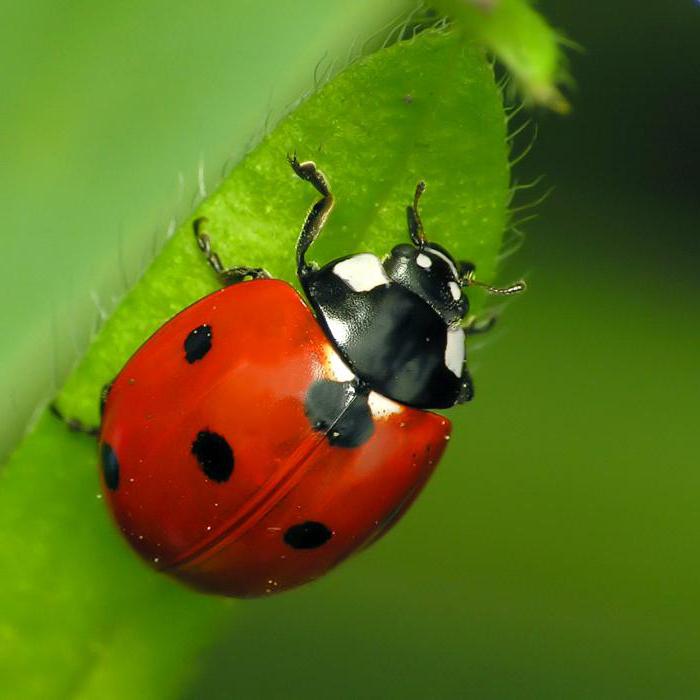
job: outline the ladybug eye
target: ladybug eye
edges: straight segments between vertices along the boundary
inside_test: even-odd
[[[467,280],[474,272],[476,268],[474,264],[468,261],[458,261],[457,265],[459,277],[462,280]]]

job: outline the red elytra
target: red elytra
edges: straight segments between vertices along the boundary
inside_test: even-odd
[[[386,532],[402,515],[425,484],[445,449],[451,422],[436,414],[402,405],[372,392],[361,402],[357,396],[334,409],[332,400],[310,407],[310,387],[343,386],[353,376],[302,299],[290,285],[278,280],[255,280],[226,287],[196,302],[161,327],[132,357],[114,381],[106,399],[100,434],[104,493],[119,527],[135,550],[152,565],[201,591],[241,597],[259,596],[292,588],[315,579]],[[195,358],[186,353],[186,340],[205,325],[208,342],[196,344]],[[359,406],[356,423],[347,424],[348,405]]]

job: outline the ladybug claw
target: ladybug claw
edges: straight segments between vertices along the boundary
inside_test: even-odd
[[[100,426],[88,426],[80,420],[76,418],[71,418],[64,415],[55,402],[51,402],[48,407],[51,414],[64,423],[70,432],[85,434],[91,437],[98,437],[100,433]]]
[[[497,317],[493,314],[482,318],[475,316],[469,316],[463,328],[466,336],[476,335],[488,332],[497,324]]]

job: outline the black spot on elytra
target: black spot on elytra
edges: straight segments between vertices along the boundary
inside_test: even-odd
[[[190,332],[184,342],[185,357],[187,362],[191,364],[203,358],[211,348],[212,329],[209,325],[203,324]]]
[[[191,451],[197,460],[204,474],[211,480],[221,483],[225,482],[231,477],[234,467],[234,459],[233,450],[225,438],[214,432],[204,430],[199,432],[193,442]]]
[[[336,446],[349,448],[361,446],[369,439],[375,429],[368,403],[368,393],[360,390],[351,382],[336,382],[328,380],[319,380],[312,384],[305,397],[305,412],[315,431],[325,431],[329,443]]]
[[[102,470],[105,484],[107,488],[113,491],[117,490],[119,486],[120,472],[119,462],[115,453],[111,446],[106,442],[101,445],[100,455]]]
[[[314,521],[308,521],[289,527],[284,535],[284,540],[286,544],[295,549],[312,549],[320,547],[324,544],[332,537],[333,533],[324,524]]]

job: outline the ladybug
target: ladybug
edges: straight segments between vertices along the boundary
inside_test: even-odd
[[[191,305],[162,326],[129,360],[103,396],[99,444],[102,482],[107,503],[127,542],[152,566],[203,592],[245,598],[283,591],[316,579],[353,553],[376,541],[406,512],[431,475],[450,438],[450,421],[425,409],[446,408],[472,399],[472,384],[465,362],[465,332],[480,330],[467,316],[469,305],[463,288],[476,283],[473,264],[456,261],[446,249],[425,239],[417,202],[425,186],[419,182],[412,205],[407,208],[410,243],[397,245],[383,261],[369,253],[348,255],[319,268],[305,258],[335,204],[326,179],[314,163],[288,158],[295,173],[322,195],[307,215],[296,245],[297,273],[306,301],[290,285],[256,268],[224,268],[205,231],[206,219],[194,221],[196,241],[224,287]],[[518,283],[493,293],[512,294],[524,288]]]

